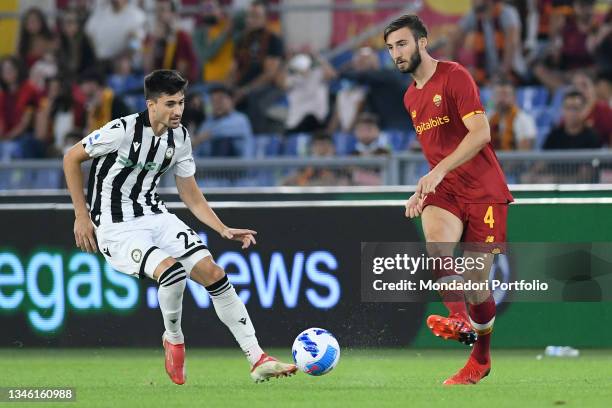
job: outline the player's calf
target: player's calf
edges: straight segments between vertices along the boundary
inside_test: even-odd
[[[164,322],[165,330],[165,335],[168,341],[174,344],[180,344],[184,342],[183,335],[181,328],[182,304],[183,294],[186,284],[187,274],[183,265],[179,262],[175,262],[160,273],[157,279],[159,285],[158,292],[158,299]]]
[[[222,268],[215,264],[211,258],[207,257],[196,264],[191,272],[191,278],[205,287],[211,298],[216,312],[219,318],[229,329],[245,354],[251,366],[251,377],[257,382],[273,377],[286,376],[294,373],[297,368],[292,364],[286,364],[266,355],[259,345],[253,324],[246,308]]]
[[[159,285],[158,292],[158,299],[163,318],[165,330],[163,337],[163,344],[165,351],[165,368],[168,375],[173,382],[180,385],[185,383],[185,352],[184,337],[181,328],[182,304],[183,294],[186,284],[187,273],[183,265],[171,258],[168,258],[159,265],[154,274]]]

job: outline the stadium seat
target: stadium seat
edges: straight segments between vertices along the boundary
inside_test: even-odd
[[[383,131],[386,133],[392,148],[394,152],[402,151],[406,150],[411,142],[415,136],[415,131],[409,131],[407,132],[402,130],[391,129]]]
[[[548,91],[545,87],[539,86],[526,86],[524,87],[520,87],[516,89],[516,98],[518,106],[522,109],[526,111],[530,111],[535,108],[539,108],[547,106],[549,95]]]
[[[542,149],[542,147],[544,144],[546,140],[547,136],[552,128],[552,126],[538,126],[537,129],[537,134],[535,144],[535,148],[538,150]]]
[[[553,94],[550,106],[550,109],[554,116],[555,122],[561,118],[562,112],[563,101],[565,94],[567,91],[568,87],[561,87]]]
[[[489,105],[492,104],[492,89],[489,87],[482,87],[479,90],[480,94],[480,98],[482,105],[486,108],[484,109],[488,109]]]
[[[309,147],[311,139],[311,135],[307,133],[298,133],[286,136],[284,143],[283,150],[283,154],[289,156],[304,156],[308,155]]]
[[[259,134],[254,137],[255,144],[254,151],[254,155],[256,158],[269,157],[279,156],[281,154],[282,144],[282,139],[280,135],[274,134]]]
[[[57,189],[61,188],[64,178],[62,170],[52,169],[42,169],[40,170],[32,170],[30,175],[31,179],[31,183],[30,188],[43,189]]]
[[[553,112],[551,108],[547,107],[543,107],[541,108],[534,108],[528,111],[534,118],[536,122],[536,126],[541,127],[549,127],[553,125],[556,121],[556,116],[555,112]]]
[[[355,138],[352,134],[344,132],[335,132],[332,137],[335,147],[337,155],[342,156],[351,154],[354,151],[356,143],[357,142]]]

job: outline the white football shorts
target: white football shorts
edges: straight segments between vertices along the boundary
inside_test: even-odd
[[[202,242],[196,232],[189,227],[173,214],[169,213],[146,215],[124,222],[100,225],[96,231],[99,249],[104,255],[108,263],[116,270],[129,275],[153,278],[153,274],[158,265],[166,258],[171,257],[181,262],[189,275],[195,264],[204,258],[211,255],[207,247]]]

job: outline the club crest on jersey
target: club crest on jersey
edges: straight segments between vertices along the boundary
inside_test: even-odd
[[[140,249],[134,249],[131,253],[131,257],[135,263],[140,263],[142,257],[142,253]]]
[[[440,106],[442,102],[442,98],[441,95],[437,94],[433,97],[433,102],[436,107],[438,107]]]
[[[413,119],[416,118],[417,112],[416,114],[416,110],[413,110],[411,113],[411,115]]]
[[[174,153],[174,148],[170,147],[168,147],[165,153],[165,158],[168,159],[172,157]]]

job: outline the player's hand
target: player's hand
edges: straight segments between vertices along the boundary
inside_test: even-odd
[[[77,216],[75,220],[74,227],[74,231],[76,246],[82,250],[89,253],[93,253],[97,252],[97,247],[95,237],[94,228],[88,215],[81,216]]]
[[[427,174],[420,179],[417,186],[415,193],[420,199],[424,199],[427,194],[431,193],[435,193],[436,188],[446,175],[443,171],[436,168],[434,168]]]
[[[415,192],[407,201],[405,205],[406,210],[404,215],[408,218],[413,218],[417,217],[421,215],[423,210],[423,205],[424,199],[420,198]]]
[[[257,233],[256,231],[248,229],[240,229],[225,227],[220,234],[224,238],[237,241],[242,242],[242,249],[248,248],[251,244],[255,245],[256,241],[254,237]]]

